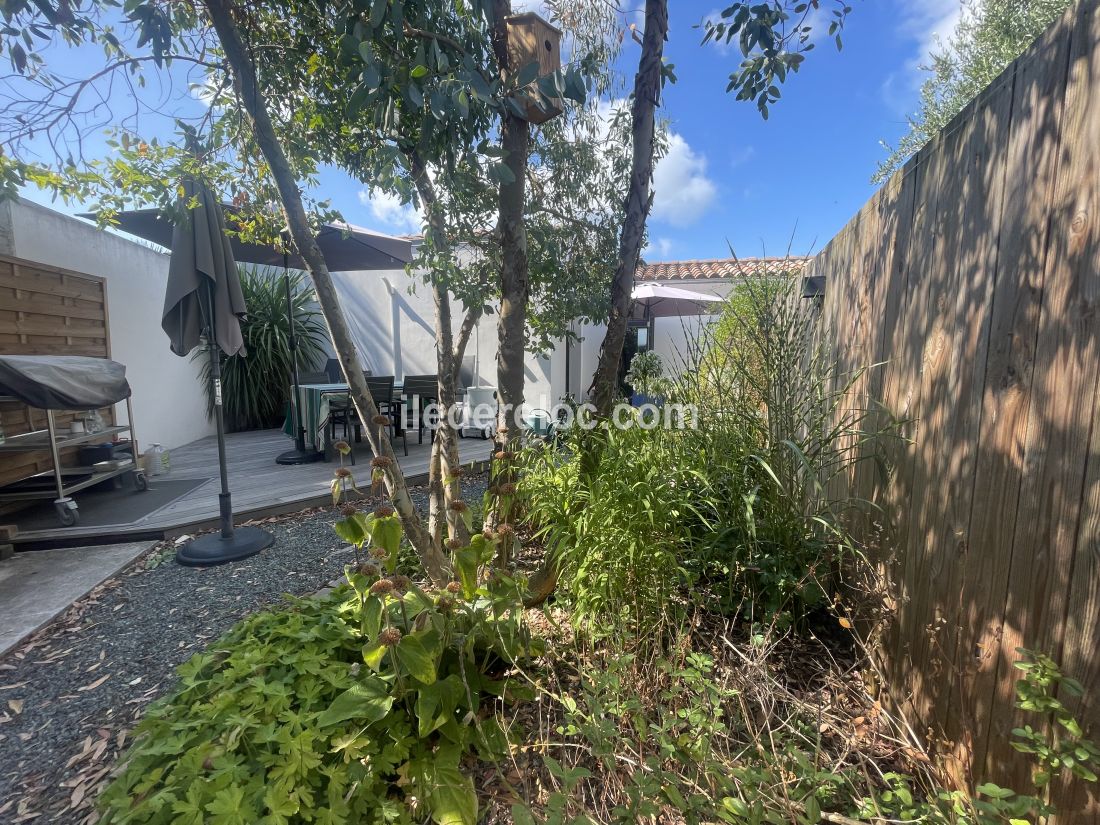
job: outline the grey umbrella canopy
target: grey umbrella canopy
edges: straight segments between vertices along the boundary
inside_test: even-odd
[[[206,311],[213,311],[213,340],[229,356],[244,352],[244,342],[239,323],[246,311],[242,288],[220,205],[206,187],[189,180],[184,185],[186,198],[196,198],[200,205],[188,213],[188,220],[181,220],[174,225],[171,240],[171,257],[162,322],[162,327],[170,339],[172,352],[182,357],[199,345],[206,330]]]
[[[193,539],[177,550],[176,558],[179,563],[191,566],[208,566],[242,559],[256,554],[273,542],[271,534],[254,527],[234,528],[225,446],[221,383],[221,352],[243,356],[244,346],[240,323],[246,308],[231,245],[225,233],[226,227],[220,204],[206,186],[194,181],[186,181],[183,193],[188,202],[195,200],[198,205],[176,223],[171,236],[171,256],[162,325],[170,340],[172,352],[184,357],[205,339],[209,350],[210,366],[209,375],[214,403],[221,489],[219,496],[220,532]]]
[[[331,272],[401,268],[412,259],[412,246],[410,240],[374,232],[347,223],[330,223],[322,226],[316,237]],[[159,208],[126,210],[115,215],[117,229],[166,247],[172,245],[173,227],[170,219]],[[244,242],[235,237],[229,240],[233,255],[237,262],[308,269],[299,254],[288,252],[284,259],[283,251],[276,247]],[[229,228],[235,228],[237,211],[231,206],[222,203],[221,207]],[[86,213],[80,217],[94,218],[93,214]]]

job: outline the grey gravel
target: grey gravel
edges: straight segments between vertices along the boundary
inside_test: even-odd
[[[340,576],[353,551],[333,534],[334,510],[312,510],[260,524],[275,535],[275,544],[256,557],[212,568],[186,568],[175,563],[167,543],[130,569],[103,584],[43,630],[0,660],[0,822],[84,823],[94,821],[94,794],[120,752],[119,734],[131,728],[146,705],[172,688],[175,667],[224,633],[244,615],[280,602],[284,593],[311,594]],[[484,477],[464,479],[467,502],[478,502],[484,490]],[[410,491],[418,507],[426,510],[426,496],[423,488]]]

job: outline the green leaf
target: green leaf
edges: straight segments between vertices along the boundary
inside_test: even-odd
[[[385,683],[376,678],[370,678],[356,684],[336,697],[328,708],[318,716],[317,723],[320,728],[330,727],[351,719],[364,720],[368,722],[378,722],[389,713],[393,703],[392,697],[388,694]]]
[[[368,537],[360,520],[353,517],[337,521],[334,525],[334,530],[339,537],[350,544],[360,547]]]
[[[411,676],[421,682],[429,685],[435,682],[437,678],[437,659],[440,647],[438,638],[432,630],[428,630],[406,635],[400,640],[394,649],[398,660]]]
[[[439,825],[477,825],[478,803],[472,777],[466,776],[460,770],[458,764],[460,752],[456,746],[441,747],[435,759],[423,770],[423,781],[427,788],[427,797],[433,821]]]
[[[376,641],[365,645],[362,651],[362,655],[365,663],[375,671],[380,669],[383,659],[387,651],[387,647]]]
[[[365,600],[361,614],[361,629],[365,638],[373,639],[377,637],[381,629],[382,618],[384,610],[382,600],[375,595],[368,595]]]
[[[445,678],[418,690],[416,709],[419,736],[423,738],[439,728],[451,718],[463,696],[464,688],[461,680],[457,674],[451,674]]]
[[[414,79],[419,79],[425,77],[429,72],[428,68],[423,65],[416,65],[410,72],[410,77]]]
[[[528,63],[519,71],[516,81],[517,86],[522,87],[526,86],[534,81],[538,77],[540,70],[539,62],[537,59]]]
[[[535,820],[527,807],[519,803],[512,804],[511,812],[514,825],[535,825]]]
[[[478,551],[471,545],[455,551],[454,556],[455,564],[462,587],[464,598],[469,599],[473,597],[478,588],[477,577],[479,565],[479,558]]]
[[[978,794],[994,799],[1006,799],[1015,795],[1014,791],[1003,788],[993,783],[985,783],[975,788]]]
[[[393,570],[401,543],[402,529],[397,516],[387,516],[374,519],[371,528],[371,537],[374,544],[386,550],[388,557],[386,563],[387,570]]]

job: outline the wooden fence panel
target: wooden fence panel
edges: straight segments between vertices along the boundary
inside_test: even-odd
[[[0,355],[82,355],[96,357],[109,357],[110,353],[105,282],[101,278],[0,255]],[[0,424],[7,436],[45,428],[45,416],[20,403],[0,402]],[[50,467],[49,456],[43,453],[14,453],[0,456],[0,486]],[[61,413],[56,417],[60,427],[66,427],[72,418],[71,414]],[[100,411],[113,424],[113,408]],[[71,449],[62,458],[68,459]]]
[[[1028,761],[1010,747],[1011,729],[1020,719],[1013,706],[1018,646],[1048,652],[1086,686],[1086,696],[1076,707],[1093,738],[1100,738],[1100,70],[1100,0],[1081,0],[881,190],[810,265],[828,280],[820,327],[840,373],[879,361],[888,362],[851,388],[850,407],[881,403],[912,441],[888,445],[884,463],[860,465],[849,478],[849,493],[882,506],[877,520],[860,519],[858,530],[878,553],[896,591],[895,619],[884,643],[884,667],[895,700],[938,750],[958,782],[993,781],[1027,791]],[[1096,791],[1080,782],[1054,791],[1062,822],[1100,822]]]

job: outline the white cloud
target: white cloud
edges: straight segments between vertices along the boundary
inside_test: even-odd
[[[930,55],[948,41],[960,19],[963,8],[963,0],[915,0],[906,5],[897,25],[897,30],[901,37],[913,44],[910,55],[900,71],[889,74],[883,84],[884,97],[902,111],[907,111],[925,76],[922,67],[931,63]]]
[[[656,238],[650,238],[646,246],[642,251],[642,257],[647,260],[667,260],[673,248],[673,242],[670,238],[664,237],[658,237]]]
[[[372,217],[390,231],[395,231],[411,233],[420,231],[422,227],[421,215],[411,204],[403,204],[397,195],[390,193],[383,193],[365,190],[360,190],[358,196],[360,203],[369,208]]]
[[[695,151],[680,134],[674,132],[669,134],[667,154],[658,161],[654,174],[654,187],[655,193],[652,214],[655,219],[665,221],[676,227],[683,227],[693,224],[703,216],[717,196],[717,186],[707,174],[707,160],[705,156]]]

